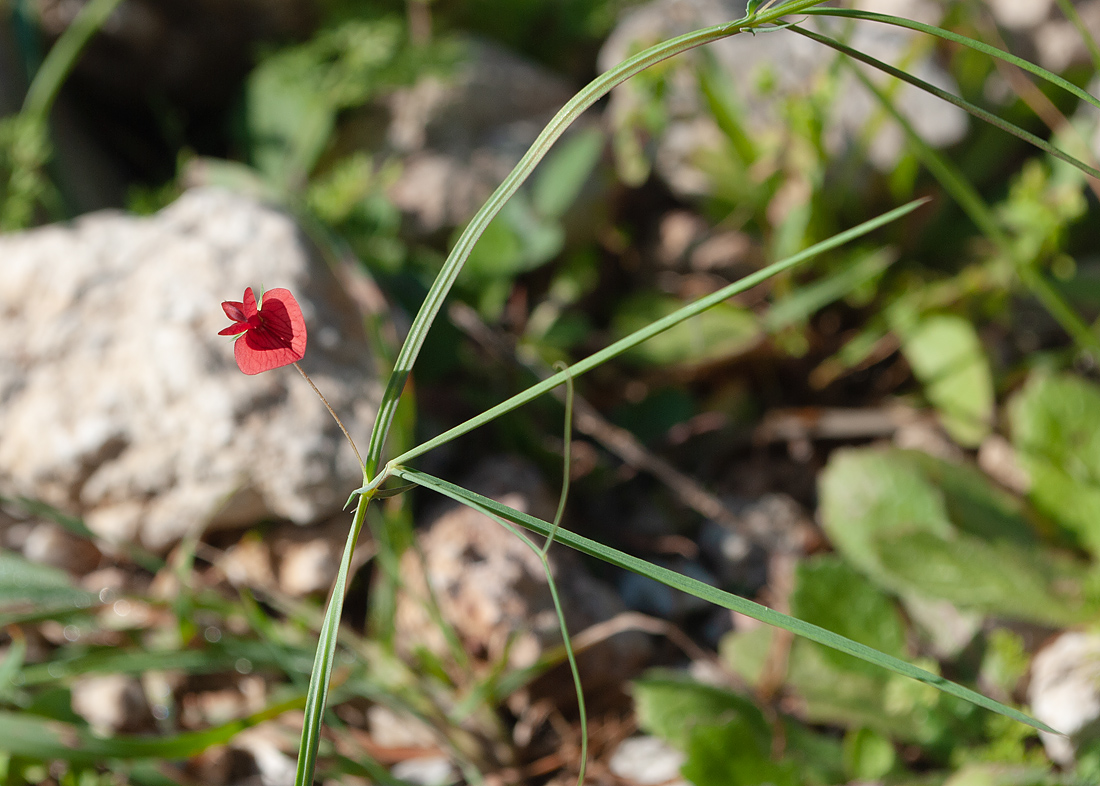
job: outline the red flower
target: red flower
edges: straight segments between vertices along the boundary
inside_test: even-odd
[[[304,356],[307,338],[305,323],[300,307],[289,290],[280,287],[263,293],[262,304],[259,308],[252,288],[246,288],[242,302],[224,301],[221,307],[234,324],[220,331],[218,335],[237,335],[234,351],[237,364],[243,373],[253,375],[296,362]]]

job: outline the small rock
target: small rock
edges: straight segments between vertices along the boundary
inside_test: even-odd
[[[1025,496],[1031,488],[1031,479],[1027,471],[1020,463],[1015,450],[1009,441],[999,434],[991,434],[981,443],[977,457],[979,467],[989,476],[1006,488]]]
[[[398,779],[420,786],[447,786],[459,780],[458,772],[448,758],[444,756],[433,756],[408,759],[395,765],[391,769],[391,775]]]
[[[1064,633],[1037,653],[1032,662],[1028,697],[1033,716],[1067,736],[1059,736],[1039,732],[1049,758],[1067,769],[1073,766],[1076,752],[1082,744],[1100,739],[1100,634],[1073,631]]]
[[[561,643],[561,633],[541,560],[514,535],[484,515],[464,506],[450,508],[436,517],[418,537],[423,560],[411,548],[401,560],[404,589],[398,597],[396,616],[397,641],[402,650],[412,653],[421,646],[445,657],[448,643],[428,611],[425,575],[429,577],[440,610],[467,650],[479,661],[497,665],[506,656],[509,667],[517,669],[533,665],[543,653]],[[568,629],[575,635],[626,610],[611,588],[591,577],[571,551],[556,547],[550,550],[551,571],[556,581]],[[616,689],[647,662],[651,648],[647,635],[627,630],[606,639],[578,654],[578,664],[587,692]],[[554,505],[535,471],[525,464],[506,459],[486,461],[463,485],[521,511],[552,516]],[[555,701],[569,701],[571,687],[554,692],[548,681],[546,689]],[[540,543],[540,536],[528,535]]]
[[[987,0],[987,4],[998,24],[1013,30],[1028,30],[1043,22],[1049,16],[1054,0]]]
[[[295,783],[296,765],[296,749],[293,756],[286,749],[291,743],[281,731],[268,724],[261,724],[244,730],[233,737],[232,746],[251,755],[259,774],[261,786],[291,786]]]
[[[568,83],[553,73],[485,40],[466,45],[466,60],[449,77],[427,76],[410,88],[395,90],[388,101],[392,118],[388,132],[389,143],[405,156],[400,177],[388,191],[392,202],[405,213],[412,232],[427,235],[465,223],[515,165],[553,114],[573,95]]]
[[[219,303],[241,297],[246,286],[285,286],[295,291],[309,327],[309,347],[302,363],[353,433],[369,434],[380,392],[358,311],[288,216],[243,197],[213,189],[198,189],[149,219],[97,212],[73,223],[0,236],[0,434],[0,495],[37,499],[84,518],[91,529],[108,541],[137,541],[160,552],[195,529],[249,525],[266,518],[282,518],[306,525],[337,512],[361,478],[360,466],[325,408],[291,368],[251,377],[241,374],[233,359],[232,340],[216,334],[227,322]]]
[[[687,781],[679,778],[680,770],[686,760],[686,756],[657,737],[647,736],[636,736],[624,740],[612,754],[608,765],[611,772],[618,777],[643,786],[687,786]]]
[[[409,713],[399,712],[380,704],[374,704],[367,710],[367,718],[372,741],[383,748],[434,748],[439,744],[436,735],[429,725]]]
[[[133,733],[146,730],[151,727],[153,718],[140,680],[127,675],[115,674],[80,678],[74,681],[71,690],[71,705],[74,712],[84,718],[99,736],[109,737],[119,733]]]
[[[236,544],[230,546],[216,564],[224,574],[229,583],[235,586],[244,586],[266,588],[276,586],[272,562],[271,548],[262,538],[249,535]]]
[[[291,526],[281,527],[271,539],[273,552],[277,561],[278,586],[281,591],[295,597],[299,597],[316,592],[327,592],[335,580],[350,524],[350,516],[337,516],[322,525],[303,529]],[[368,557],[367,550],[360,548],[356,554],[357,561],[353,566],[353,570]]]

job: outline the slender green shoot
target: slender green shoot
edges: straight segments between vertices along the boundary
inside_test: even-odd
[[[1095,71],[1100,74],[1100,46],[1078,13],[1071,0],[1055,0],[1062,12],[1075,28],[1089,51]]]
[[[569,492],[571,480],[571,443],[573,419],[574,389],[573,379],[568,373],[568,368],[564,363],[559,363],[554,366],[566,374],[566,386],[565,417],[563,433],[563,471],[562,486],[558,505],[554,519],[554,525],[546,540],[541,552],[545,556],[548,552],[553,541],[555,532],[562,519]]]
[[[1045,732],[1060,733],[1047,725],[1015,709],[918,667],[815,625],[802,621],[695,579],[635,557],[559,527],[556,540],[572,548],[612,565],[634,572],[724,608],[730,609],[772,626],[785,630],[897,674],[913,679],[970,703]],[[501,518],[537,533],[547,534],[554,528],[552,524],[425,473],[402,467],[393,469],[394,475],[404,480],[417,483],[493,517]]]
[[[24,115],[40,118],[44,122],[62,86],[88,42],[100,29],[122,0],[89,0],[80,10],[76,16],[50,49],[33,79],[26,95],[22,110]]]
[[[323,718],[327,700],[347,582],[356,543],[363,527],[367,509],[371,496],[366,494],[360,496],[320,633],[305,705],[305,712],[294,786],[312,786],[315,772]]]
[[[1092,177],[1100,179],[1100,171],[1059,149],[1045,140],[996,115],[970,102],[899,69],[829,37],[793,24],[789,29],[803,36],[834,49],[854,60],[860,61],[962,109],[977,118],[996,127],[1073,166]]]
[[[520,161],[481,208],[463,231],[426,296],[397,357],[381,401],[366,455],[366,476],[372,480],[382,460],[386,438],[400,397],[430,328],[475,244],[490,222],[525,181],[553,144],[578,117],[614,87],[659,62],[697,47],[761,26],[771,24],[787,14],[799,13],[825,2],[825,0],[790,0],[774,8],[764,8],[741,19],[691,32],[650,47],[597,77],[568,102],[553,118]]]
[[[570,377],[574,379],[656,335],[739,293],[749,289],[777,274],[869,233],[910,213],[929,200],[918,199],[860,224],[812,246],[784,260],[777,262],[691,303],[660,319],[538,383],[475,417],[402,454],[389,462],[378,477],[384,477],[394,472],[394,468],[485,424],[523,405],[562,384]],[[354,493],[369,493],[376,480]]]

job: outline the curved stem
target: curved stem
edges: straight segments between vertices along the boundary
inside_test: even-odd
[[[312,388],[317,395],[321,400],[343,433],[355,453],[361,467],[364,467],[364,462],[350,434],[342,421],[331,406],[325,397],[306,372],[301,367],[296,360],[293,365]]]
[[[490,222],[524,182],[554,143],[577,118],[614,87],[657,63],[692,49],[774,21],[788,14],[799,12],[821,4],[826,0],[791,0],[765,12],[757,11],[752,16],[691,32],[658,44],[632,57],[596,78],[568,102],[549,123],[517,165],[465,228],[424,300],[397,358],[381,402],[370,440],[365,467],[366,477],[372,477],[382,460],[385,440],[396,411],[397,404],[428,331],[475,244]]]

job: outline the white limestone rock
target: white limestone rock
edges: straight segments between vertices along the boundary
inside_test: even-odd
[[[1072,767],[1079,747],[1100,737],[1100,635],[1081,631],[1071,631],[1062,634],[1036,654],[1032,662],[1028,696],[1032,715],[1065,736],[1040,732],[1040,737],[1050,759],[1065,767]]]
[[[240,300],[246,286],[287,287],[299,298],[310,333],[304,366],[355,435],[366,438],[381,391],[356,309],[286,215],[237,195],[206,189],[191,191],[154,217],[141,218],[110,212],[89,215],[69,225],[55,225],[0,239],[0,493],[37,499],[84,517],[89,526],[108,541],[138,540],[151,549],[164,549],[187,533],[209,527],[244,525],[272,516],[310,524],[338,510],[361,477],[355,457],[321,403],[292,367],[247,377],[234,365],[232,339],[216,335],[228,322],[219,304],[224,300]]]

